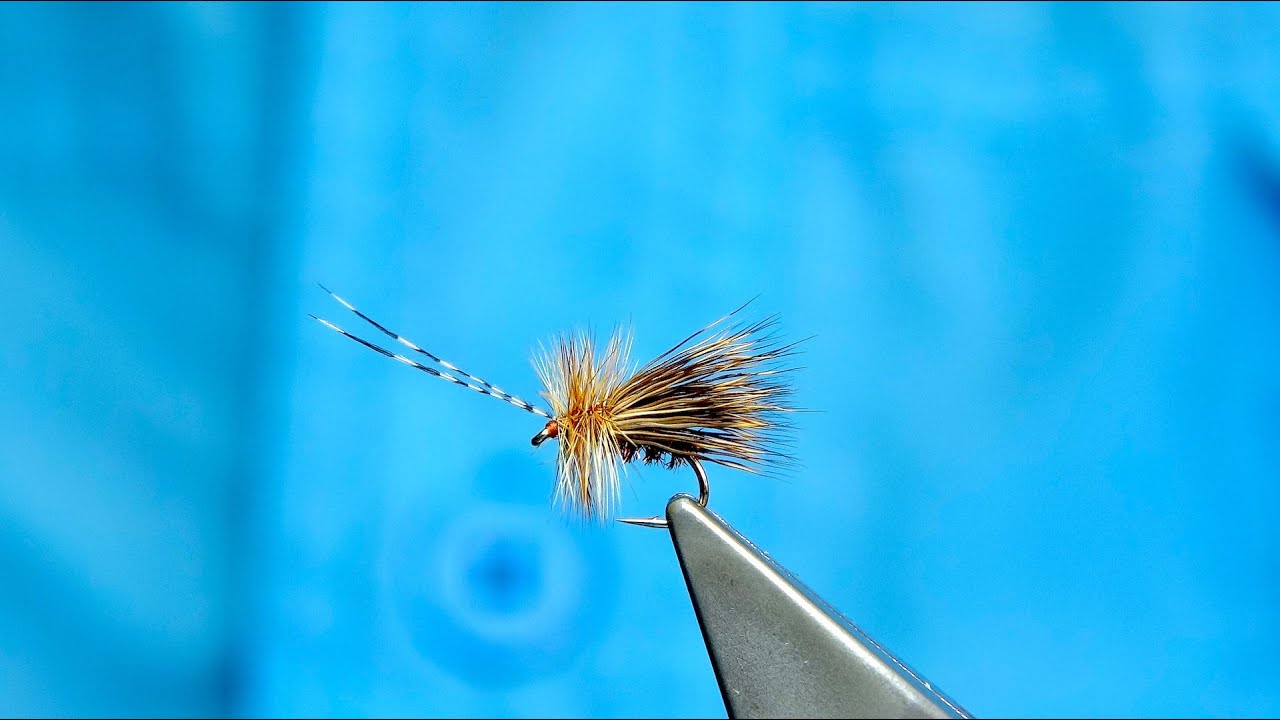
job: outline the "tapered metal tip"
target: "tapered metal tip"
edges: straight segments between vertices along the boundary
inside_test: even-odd
[[[676,495],[665,508],[673,542],[730,718],[842,718],[971,717],[962,709],[806,587],[752,543],[688,495]]]

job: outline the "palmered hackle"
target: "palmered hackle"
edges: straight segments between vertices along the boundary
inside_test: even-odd
[[[790,389],[783,380],[788,369],[779,362],[792,353],[794,345],[780,345],[771,331],[777,319],[731,325],[712,333],[737,311],[697,332],[636,371],[627,367],[631,342],[629,332],[617,330],[597,357],[591,336],[584,333],[561,338],[535,362],[558,427],[557,501],[587,517],[605,518],[619,497],[621,464],[634,459],[675,465],[695,459],[756,473],[770,463],[788,458],[779,448],[788,423]]]

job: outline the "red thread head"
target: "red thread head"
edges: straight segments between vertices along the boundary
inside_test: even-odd
[[[539,433],[532,438],[531,444],[536,447],[541,445],[545,440],[557,438],[559,433],[559,427],[557,421],[553,419],[549,421]]]

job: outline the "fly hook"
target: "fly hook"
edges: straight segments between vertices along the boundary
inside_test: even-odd
[[[686,457],[687,461],[693,469],[697,477],[699,486],[699,496],[697,501],[700,507],[706,507],[709,499],[709,485],[705,471],[699,459],[695,457]],[[654,516],[646,518],[617,518],[618,522],[651,528],[664,529],[668,527],[668,522],[663,516]]]

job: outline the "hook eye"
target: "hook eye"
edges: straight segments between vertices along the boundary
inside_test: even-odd
[[[531,439],[531,443],[534,447],[538,447],[549,438],[556,438],[558,435],[558,423],[554,420],[550,420],[540,432]]]

